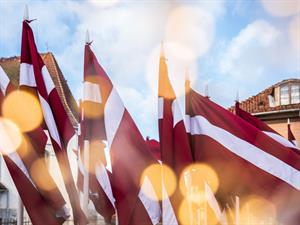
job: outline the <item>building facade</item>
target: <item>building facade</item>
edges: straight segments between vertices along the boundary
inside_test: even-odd
[[[289,118],[291,125],[291,129],[296,139],[298,146],[300,145],[300,79],[287,79],[289,80],[284,80],[269,87],[256,95],[249,98],[243,101],[241,101],[240,106],[242,109],[250,113],[268,124],[272,128],[284,137],[288,138],[287,127],[287,122]],[[234,112],[234,107],[231,107],[230,110]]]

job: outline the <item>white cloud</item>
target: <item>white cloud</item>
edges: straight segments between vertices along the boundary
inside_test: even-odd
[[[210,2],[193,2],[187,3],[183,1],[145,2],[141,3],[135,2],[112,1],[105,1],[100,4],[96,1],[91,0],[86,2],[76,1],[30,1],[28,5],[30,17],[39,19],[31,24],[38,41],[38,47],[40,52],[46,51],[46,43],[54,54],[76,98],[80,98],[80,91],[83,74],[83,58],[85,31],[89,28],[93,42],[92,47],[100,62],[116,86],[120,88],[121,96],[135,119],[144,132],[150,132],[151,136],[156,136],[153,126],[153,121],[156,121],[155,114],[157,107],[155,103],[156,99],[156,91],[152,87],[152,83],[157,83],[157,75],[158,55],[152,56],[157,47],[162,40],[171,39],[170,34],[166,30],[167,25],[170,21],[170,14],[185,5],[189,12],[193,12],[186,25],[192,22],[191,26],[182,26],[177,32],[187,30],[189,35],[182,39],[176,41],[177,46],[183,46],[180,51],[175,47],[169,55],[170,75],[176,85],[175,89],[181,85],[185,65],[195,63],[195,57],[192,63],[187,63],[185,59],[180,60],[170,55],[181,55],[184,48],[190,49],[197,45],[197,57],[205,52],[210,48],[214,34],[214,25],[216,18],[224,13],[223,0]],[[8,55],[20,53],[21,27],[24,5],[19,1],[12,1],[0,7],[1,17],[7,19],[0,21],[6,34],[0,33],[0,43],[14,43],[10,45],[1,46],[1,50]],[[208,18],[207,22],[198,20]],[[149,72],[149,67],[153,67],[152,72]],[[188,36],[194,37],[188,41]],[[149,66],[149,60],[154,64]],[[181,67],[177,70],[179,63]],[[199,27],[200,33],[196,28]]]
[[[288,31],[275,26],[268,22],[263,20],[256,20],[248,25],[240,31],[238,35],[231,40],[224,49],[224,51],[221,55],[219,60],[219,69],[221,73],[220,81],[221,83],[225,81],[231,84],[231,87],[234,87],[240,91],[242,98],[255,94],[259,91],[283,79],[300,76],[294,73],[299,70],[299,55],[290,42]],[[226,84],[223,89],[223,93],[229,93],[233,97],[232,91],[227,88],[227,91],[225,91]],[[227,95],[224,101],[226,102]]]
[[[285,17],[289,16],[294,15],[300,12],[300,2],[297,0],[272,0],[274,1],[266,0],[261,0],[261,3],[265,10],[269,13],[274,16],[281,17]]]

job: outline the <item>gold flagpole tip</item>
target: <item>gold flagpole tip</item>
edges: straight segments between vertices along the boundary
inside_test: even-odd
[[[24,20],[29,20],[29,17],[28,6],[29,5],[25,4],[24,11],[23,20],[26,21]]]

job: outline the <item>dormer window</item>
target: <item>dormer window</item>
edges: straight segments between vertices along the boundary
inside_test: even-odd
[[[285,83],[287,84],[282,84],[280,87],[280,103],[281,105],[296,104],[300,103],[300,83]]]
[[[292,84],[291,87],[291,104],[295,104],[300,103],[300,84]]]
[[[282,85],[280,88],[280,104],[283,105],[288,105],[289,103],[289,86],[288,84],[286,85]]]

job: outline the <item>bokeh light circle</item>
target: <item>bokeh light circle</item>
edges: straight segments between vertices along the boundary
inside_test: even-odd
[[[40,104],[36,96],[25,91],[17,90],[9,94],[4,100],[2,107],[2,112],[4,117],[10,119],[16,124],[17,124],[21,131],[25,132],[33,130],[41,124],[43,119],[42,108],[41,110]]]
[[[162,200],[172,195],[176,189],[177,183],[176,177],[172,169],[169,167],[163,164],[163,165],[156,163],[158,164],[153,164],[146,168],[143,173],[140,180],[140,185],[143,192],[146,196],[152,199],[157,200],[157,199]],[[150,187],[149,189],[149,183],[151,184],[152,188]],[[165,191],[163,191],[163,186],[164,188]]]

